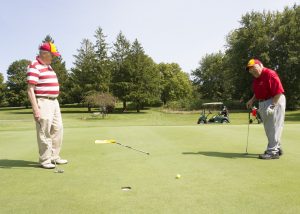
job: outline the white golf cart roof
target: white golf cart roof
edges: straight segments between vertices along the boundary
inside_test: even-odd
[[[223,103],[221,102],[213,102],[209,103],[205,103],[201,104],[204,106],[211,105],[223,105]]]

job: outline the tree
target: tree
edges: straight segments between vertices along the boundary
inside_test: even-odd
[[[258,58],[267,65],[271,61],[270,52],[273,50],[270,50],[270,43],[274,37],[274,33],[272,28],[274,21],[274,15],[270,12],[265,12],[261,13],[257,12],[251,12],[243,16],[240,22],[242,26],[230,33],[227,39],[227,45],[226,56],[228,60],[228,64],[230,69],[230,80],[235,87],[232,91],[232,94],[235,99],[241,99],[239,98],[247,99],[252,96],[251,88],[251,84],[252,78],[249,73],[245,72],[245,66],[250,58]]]
[[[0,73],[0,106],[4,106],[6,103],[5,95],[6,91],[6,84],[4,82],[4,78],[2,73]]]
[[[94,37],[96,38],[96,42],[95,49],[97,63],[96,64],[97,74],[96,72],[96,77],[98,85],[97,88],[99,88],[101,92],[109,92],[110,90],[111,78],[111,64],[110,60],[108,56],[109,47],[105,40],[106,37],[103,33],[102,27],[101,29],[99,26],[95,33]]]
[[[196,86],[204,99],[217,100],[231,99],[231,84],[227,68],[226,67],[226,59],[224,55],[220,51],[219,53],[206,55],[207,56],[203,57],[199,64],[199,67],[195,69],[192,73],[194,77],[193,81]]]
[[[175,63],[168,64],[164,63],[159,63],[158,68],[161,78],[160,84],[161,90],[161,99],[165,106],[169,101],[181,100],[182,99],[191,97],[193,89],[192,86],[191,82],[188,75],[182,71],[179,65]]]
[[[273,13],[269,12],[262,12],[264,13],[254,12],[248,13],[242,17],[241,23],[241,27],[230,33],[227,39],[227,47],[226,54],[230,68],[232,85],[234,86],[233,93],[233,97],[237,99],[244,98],[248,100],[252,93],[250,87],[252,78],[247,72],[243,72],[247,61],[251,58],[258,58],[263,62],[264,66],[276,70],[280,77],[285,89],[285,94],[287,98],[287,108],[296,108],[300,103],[300,75],[299,71],[300,57],[299,53],[300,45],[299,41],[300,37],[300,7],[295,5],[291,8],[286,8],[282,13],[278,12]]]
[[[113,94],[120,99],[123,103],[123,110],[126,110],[126,103],[128,100],[128,94],[131,86],[130,77],[128,66],[125,65],[125,59],[129,56],[130,52],[130,43],[122,33],[121,31],[117,36],[116,41],[113,45],[113,49],[111,59],[112,57],[112,84]]]
[[[97,79],[97,67],[96,54],[93,43],[89,39],[84,39],[81,43],[81,48],[77,50],[79,55],[74,55],[75,59],[74,63],[75,67],[71,69],[71,73],[70,76],[72,84],[71,90],[71,94],[75,102],[79,103],[83,101],[84,97],[91,91],[101,91],[101,88]]]
[[[26,73],[28,65],[30,64],[30,61],[29,61],[25,59],[21,59],[23,60],[18,60],[13,62],[9,67],[7,71],[7,78],[8,76],[7,85],[7,90],[8,88],[7,96],[7,100],[10,106],[20,106],[25,105],[27,108],[29,105],[29,101],[27,97],[27,80],[26,82],[27,77]]]
[[[67,71],[65,61],[63,61],[62,57],[54,57],[52,61],[51,66],[57,75],[58,80],[60,85],[60,96],[57,98],[59,99],[61,103],[67,103],[69,100],[70,102],[69,91],[69,86],[70,84],[68,83],[69,79],[69,75]],[[47,35],[43,41],[43,43],[45,42],[49,42],[54,43],[54,42],[53,38],[49,35]]]
[[[128,94],[125,95],[125,99],[127,99],[131,101],[135,104],[137,112],[140,112],[140,109],[145,105],[153,102],[159,100],[160,91],[159,84],[160,80],[159,76],[159,72],[157,66],[154,62],[150,57],[146,55],[140,43],[139,43],[137,39],[133,42],[129,55],[126,59],[125,65],[127,66],[129,73],[129,81],[127,90]]]
[[[272,51],[270,54],[272,59],[270,63],[271,67],[275,68],[281,78],[283,86],[284,86],[287,99],[287,107],[290,109],[294,109],[298,106],[300,106],[300,56],[299,52],[300,48],[300,6],[293,5],[295,6],[291,8],[286,7],[282,13],[276,13],[276,20],[273,27],[275,33],[274,38],[271,44]]]

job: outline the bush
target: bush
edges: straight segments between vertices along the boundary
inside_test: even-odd
[[[95,107],[100,109],[98,110],[105,112],[105,113],[109,113],[113,112],[114,109],[116,104],[117,99],[112,95],[108,93],[103,93],[95,92],[86,96],[84,100],[85,102],[88,106],[90,112],[91,107]]]

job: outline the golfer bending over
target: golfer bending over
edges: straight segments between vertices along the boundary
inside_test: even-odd
[[[55,45],[52,43],[43,43],[39,48],[39,54],[36,59],[29,66],[27,71],[28,95],[31,103],[36,124],[37,137],[39,152],[39,161],[42,167],[50,170],[56,166],[52,163],[65,164],[69,161],[60,158],[59,154],[61,149],[63,136],[63,128],[61,114],[59,104],[57,100],[59,93],[59,83],[56,74],[50,65],[52,61],[52,56],[60,56],[56,49]]]
[[[280,80],[276,72],[270,69],[264,67],[260,61],[256,59],[251,59],[248,63],[246,69],[251,74],[255,77],[254,78],[252,86],[254,93],[253,97],[246,104],[247,108],[252,107],[254,101],[259,100],[259,112],[262,118],[266,135],[268,139],[268,143],[267,148],[264,154],[259,155],[259,159],[278,159],[283,153],[281,146],[281,136],[283,128],[284,122],[285,110],[286,104],[286,100],[284,94],[284,90]]]

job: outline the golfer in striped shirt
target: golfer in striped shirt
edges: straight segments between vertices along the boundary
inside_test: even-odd
[[[33,62],[28,66],[27,75],[28,90],[27,91],[31,103],[36,124],[37,137],[39,152],[39,161],[42,167],[47,169],[51,169],[55,167],[54,163],[61,164],[65,164],[69,161],[63,159],[59,156],[62,144],[63,136],[63,127],[61,114],[59,104],[57,100],[59,93],[59,83],[56,74],[50,65],[52,61],[53,56],[60,56],[59,52],[57,52],[55,45],[50,42],[45,42],[39,48],[39,54]]]

